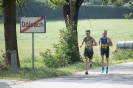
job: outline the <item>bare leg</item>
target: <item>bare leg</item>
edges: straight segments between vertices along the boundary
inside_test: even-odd
[[[93,64],[92,63],[92,59],[89,59],[89,63]]]
[[[102,58],[102,62],[101,63],[103,68],[104,66],[104,55],[102,55],[101,58]]]
[[[109,60],[110,59],[106,58],[106,65],[108,68],[109,64]]]
[[[109,60],[110,59],[106,58],[106,73],[108,73],[108,70]]]
[[[101,60],[102,68],[102,73],[104,73],[104,55],[100,56],[102,57],[102,62]]]
[[[88,57],[85,57],[85,70],[88,70]]]
[[[92,59],[89,59],[89,65],[91,69],[92,66]]]

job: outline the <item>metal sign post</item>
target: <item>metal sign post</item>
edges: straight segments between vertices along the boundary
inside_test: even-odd
[[[34,71],[34,33],[32,33],[32,68]]]
[[[32,33],[32,68],[34,71],[34,33],[46,33],[46,17],[21,17],[20,28],[20,33]]]

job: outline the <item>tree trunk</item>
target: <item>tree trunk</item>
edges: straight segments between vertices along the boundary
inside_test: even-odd
[[[65,21],[66,27],[67,29],[69,27],[70,21],[70,5],[66,5],[64,6],[63,7],[63,13]]]
[[[17,40],[16,29],[16,0],[4,0],[4,4],[3,2],[4,6],[4,26],[5,40],[5,45],[6,53],[7,65],[10,66],[11,66],[11,52],[12,50],[16,50],[17,52],[17,66],[20,67],[20,64],[18,54]]]
[[[78,43],[78,34],[77,29],[78,19],[78,15],[79,9],[84,0],[76,0],[76,2],[72,1],[72,4],[70,9],[70,4],[68,5],[63,6],[63,12],[66,25],[66,28],[69,29],[68,27],[71,26],[71,27],[74,32],[71,34],[77,37],[76,38],[74,41],[76,43],[72,43],[75,44],[75,49],[73,50],[77,50],[75,52],[71,52],[71,54],[69,54],[73,57],[71,58],[73,63],[74,62],[80,61],[80,57]],[[73,45],[69,42],[68,41],[68,45],[71,46],[69,48],[71,49]],[[69,0],[65,0],[68,2],[69,4]],[[78,53],[75,53],[76,52]]]

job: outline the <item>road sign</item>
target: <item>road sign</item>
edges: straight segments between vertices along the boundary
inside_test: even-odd
[[[21,33],[46,33],[46,18],[44,17],[21,17],[20,30]]]
[[[20,33],[32,33],[32,68],[34,71],[34,33],[46,33],[46,17],[21,17],[20,28]]]

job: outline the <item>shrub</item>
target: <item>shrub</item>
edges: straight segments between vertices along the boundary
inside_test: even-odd
[[[65,53],[67,50],[66,46],[64,46],[60,44],[53,44],[55,51],[55,56],[54,57],[60,61],[58,61],[61,68],[62,67],[68,66],[69,59],[69,55],[68,57]]]
[[[6,60],[4,52],[1,50],[0,49],[1,54],[0,52],[0,70],[4,70],[5,68]]]
[[[67,24],[67,29],[60,30],[60,39],[58,44],[53,44],[54,51],[54,55],[52,55],[50,50],[45,51],[47,52],[41,53],[41,57],[42,56],[44,57],[45,65],[49,67],[64,67],[69,64],[73,64],[73,63],[81,61],[81,58],[79,53],[78,42],[77,30],[74,30],[72,27],[74,26],[69,24],[69,19],[66,21],[68,21]],[[46,61],[47,59],[45,58],[49,58],[50,60],[51,61]],[[51,64],[49,66],[47,63],[47,62]]]
[[[133,56],[133,50],[131,49],[119,49],[113,53],[113,59],[119,60],[123,60],[126,59],[124,60],[129,59],[131,58],[132,60]]]
[[[44,53],[40,53],[40,54],[44,59],[44,63],[46,67],[53,68],[58,68],[59,67],[58,63],[58,59],[57,61],[56,58],[55,59],[53,55],[52,55],[50,50],[48,48]]]
[[[45,52],[41,52],[40,55],[44,58],[44,62],[47,67],[53,68],[64,67],[68,65],[69,64],[71,64],[78,61],[82,61],[77,59],[79,58],[80,60],[79,54],[78,56],[79,52],[77,49],[76,42],[77,44],[76,40],[75,31],[70,29],[65,30],[65,29],[62,30],[60,30],[60,40],[58,44],[53,44],[54,52],[54,54],[52,55],[50,50],[48,48]],[[74,57],[76,58],[73,58]]]
[[[78,44],[77,40],[76,31],[71,29],[72,28],[65,30],[66,29],[60,30],[60,43],[61,47],[65,47],[64,54],[68,56],[69,58],[69,63],[71,64],[76,62],[81,61],[81,59],[79,53],[78,47],[77,44],[78,46],[77,42]]]
[[[64,67],[68,65],[68,60],[65,54],[62,53],[61,48],[60,49],[58,44],[54,44],[55,54],[52,55],[51,52],[52,51],[48,49],[44,52],[42,52],[39,54],[43,57],[45,66],[49,68],[55,68]]]

